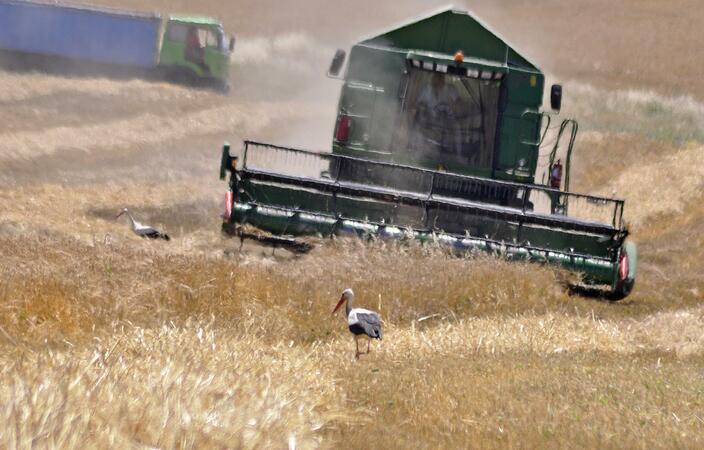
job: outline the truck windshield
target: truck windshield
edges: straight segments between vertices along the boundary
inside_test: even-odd
[[[492,164],[498,115],[498,104],[500,89],[500,82],[413,68],[410,73],[401,116],[401,123],[396,144],[407,151],[409,158],[418,162],[443,167],[447,165],[457,167],[490,168]]]

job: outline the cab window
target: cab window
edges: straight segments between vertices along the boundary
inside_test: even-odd
[[[406,141],[402,145],[412,157],[422,160],[434,161],[438,164],[450,163],[477,168],[491,168],[498,115],[498,104],[500,88],[499,82],[413,68],[410,73],[407,95],[401,112],[403,133]]]
[[[189,37],[189,33],[195,33],[199,47],[220,48],[221,39],[215,31],[209,28],[199,27],[191,25],[176,23],[171,23],[168,28],[167,33],[168,39],[175,42],[184,43],[188,42]]]
[[[185,25],[177,23],[170,23],[167,32],[168,40],[178,42],[185,43],[187,36],[189,27]]]
[[[206,33],[204,43],[205,41],[206,47],[215,48],[219,48],[220,40],[214,30],[210,29],[203,29]]]

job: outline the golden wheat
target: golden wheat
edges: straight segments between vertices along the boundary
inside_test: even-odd
[[[704,312],[702,308],[704,228],[699,158],[703,136],[699,55],[689,51],[701,19],[684,0],[669,4],[593,1],[577,6],[552,0],[537,10],[532,3],[473,2],[473,8],[554,72],[550,78],[567,80],[564,113],[580,118],[583,128],[575,151],[573,189],[626,198],[626,218],[640,250],[639,278],[633,296],[617,304],[568,294],[566,284],[573,276],[545,266],[514,263],[483,255],[460,257],[429,245],[315,239],[316,250],[303,257],[224,239],[219,232],[220,196],[226,185],[216,179],[220,143],[247,137],[318,147],[329,143],[338,85],[323,78],[329,50],[427,7],[428,1],[334,3],[312,0],[294,10],[265,2],[240,2],[233,8],[209,0],[196,4],[156,0],[150,8],[216,15],[241,37],[232,70],[234,92],[230,97],[153,81],[79,78],[31,73],[0,73],[0,350],[0,447],[15,448],[534,448],[701,448],[704,444]],[[385,339],[359,360],[353,358],[354,343],[341,316],[329,316],[342,288],[354,288],[359,305],[378,310],[384,319]],[[169,243],[141,241],[114,214],[127,205],[141,221],[164,228],[175,238]],[[144,9],[144,3],[132,0],[100,0],[105,4]],[[345,17],[345,27],[317,17]],[[672,11],[688,11],[686,25]],[[651,57],[638,56],[644,42]],[[621,47],[603,42],[630,42]]]

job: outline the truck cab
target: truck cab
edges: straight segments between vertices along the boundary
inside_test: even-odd
[[[195,82],[199,80],[208,81],[225,90],[229,89],[229,75],[230,57],[234,49],[235,37],[229,37],[225,34],[222,24],[217,20],[206,17],[196,17],[170,16],[165,26],[160,55],[160,65],[169,75],[187,82]]]
[[[466,12],[448,9],[394,28],[358,43],[351,49],[340,98],[332,148],[336,154],[493,179],[533,184],[537,166],[543,116],[541,110],[544,88],[544,76],[540,69],[521,55],[501,37]]]

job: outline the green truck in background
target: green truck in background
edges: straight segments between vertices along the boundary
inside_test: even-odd
[[[0,0],[0,64],[11,69],[42,69],[71,73],[96,73],[109,76],[160,76],[172,80],[197,85],[211,85],[224,90],[229,89],[229,74],[230,58],[235,45],[234,37],[227,37],[219,20],[208,17],[173,16],[164,18],[158,13],[147,13],[61,2],[49,2],[37,0]]]
[[[205,17],[170,16],[165,26],[159,58],[159,67],[167,77],[188,83],[210,82],[225,91],[229,90],[230,55],[234,50],[235,38],[226,35],[220,22],[213,18]]]
[[[344,75],[331,152],[316,152],[246,141],[241,155],[233,155],[226,144],[221,159],[221,179],[231,172],[226,198],[223,228],[224,232],[305,251],[309,246],[295,236],[348,234],[386,239],[415,239],[438,242],[460,251],[487,251],[507,258],[554,264],[581,274],[583,285],[602,288],[614,300],[627,296],[635,285],[637,253],[623,220],[624,201],[569,192],[569,178],[572,152],[578,129],[577,122],[569,118],[554,126],[550,124],[561,108],[562,88],[558,84],[550,88],[551,111],[541,110],[546,78],[539,68],[468,12],[447,9],[402,25],[353,45]],[[345,66],[346,52],[337,51],[328,74],[336,78]],[[544,145],[549,129],[555,133],[554,145]],[[253,226],[269,234],[253,233],[242,225]],[[539,167],[547,168],[545,179],[538,180]]]

